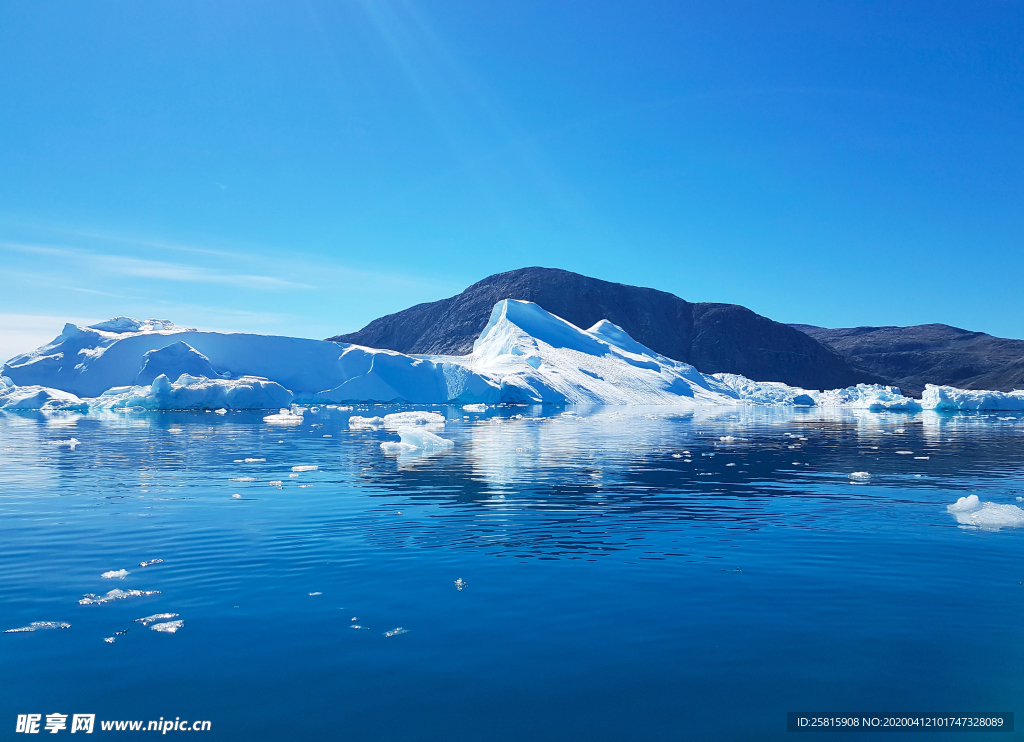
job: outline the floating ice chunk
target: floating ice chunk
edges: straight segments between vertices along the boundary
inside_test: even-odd
[[[288,475],[289,478],[298,478],[300,475],[298,473],[294,473],[294,472]]]
[[[269,486],[281,488],[283,485],[283,481],[281,480],[273,480],[268,482]]]
[[[292,472],[303,472],[314,471],[318,470],[318,465],[302,465],[298,466],[294,466],[291,468]]]
[[[147,626],[153,623],[164,621],[175,618],[180,614],[174,613],[158,613],[143,618],[135,619],[135,622],[141,623],[143,626]]]
[[[408,633],[408,630],[402,628],[402,627],[398,627],[395,629],[384,633],[384,637],[388,638],[406,633]]]
[[[172,427],[167,430],[168,433],[177,434],[184,432],[183,429],[176,427]]]
[[[247,463],[259,463],[266,462],[266,458],[246,458],[241,461]]]
[[[680,454],[672,454],[672,457],[676,459],[682,458],[682,455]]]
[[[59,446],[67,446],[71,450],[75,450],[76,446],[80,445],[80,441],[73,437],[67,440],[55,440],[46,442],[50,445]]]
[[[215,409],[216,414],[223,415],[227,414],[227,409],[225,408],[221,408],[216,410]]]
[[[479,404],[466,404],[462,406],[463,410],[471,412],[486,412],[487,404],[477,403]]]
[[[279,413],[266,416],[263,419],[265,423],[273,425],[288,426],[292,426],[299,425],[303,422],[304,418],[302,414],[297,414],[286,408],[281,408]]]
[[[409,427],[402,427],[396,431],[401,439],[401,443],[387,442],[381,444],[382,450],[386,453],[399,453],[417,450],[432,451],[440,451],[454,448],[454,442],[440,437],[426,430]]]
[[[240,494],[239,494],[235,493],[237,494],[232,494],[232,499],[242,499]]]
[[[318,591],[314,592],[310,592],[309,595],[310,596],[317,596],[322,595],[322,592]]]
[[[155,564],[162,563],[164,560],[160,558],[150,560],[141,562],[140,561],[139,567],[147,567]]]
[[[431,429],[444,426],[446,418],[442,414],[426,411],[410,411],[406,412],[394,413],[384,416],[383,421],[384,426],[391,429],[397,429],[410,426],[427,426]]]
[[[27,626],[5,630],[4,633],[24,633],[42,630],[63,629],[70,628],[70,624],[65,622],[45,621],[33,622]]]
[[[184,620],[176,620],[167,622],[154,624],[150,628],[155,631],[163,633],[176,633],[184,624]]]
[[[913,455],[914,451],[904,450],[899,450],[895,452],[895,453],[899,455]]]
[[[125,569],[115,570],[104,572],[101,576],[102,578],[113,579],[113,578],[124,579],[130,572]]]
[[[914,459],[917,460],[928,460],[931,458],[928,456],[915,456]]]
[[[947,511],[955,516],[959,524],[991,530],[997,530],[1003,527],[1019,527],[1024,526],[1024,511],[1019,506],[999,504],[988,502],[981,502],[977,496],[972,494],[966,497],[959,498],[956,503],[947,506]]]
[[[720,441],[725,442],[733,442],[741,439],[739,439],[735,437],[730,435],[726,435],[719,438]]]
[[[353,416],[349,418],[349,425],[350,429],[374,429],[383,427],[384,423],[384,417],[371,417]]]
[[[455,580],[454,583],[458,591],[462,590],[469,584],[460,577]]]
[[[228,481],[239,482],[251,482],[256,480],[252,477],[239,477],[237,478],[229,478]]]
[[[849,475],[849,478],[853,480],[866,480],[871,478],[871,473],[863,471],[854,472]]]
[[[139,596],[148,596],[161,593],[158,591],[126,590],[114,589],[102,596],[94,594],[86,594],[78,601],[80,605],[102,604],[116,600]]]
[[[108,637],[104,638],[104,642],[108,643],[112,643],[111,644],[115,642],[115,637],[111,636],[112,637]]]

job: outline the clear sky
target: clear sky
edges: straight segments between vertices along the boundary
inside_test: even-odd
[[[736,302],[780,321],[836,326],[939,322],[1024,338],[1024,7],[1021,2],[537,2],[406,2],[102,1],[89,3],[0,1],[0,357],[52,339],[65,321],[157,316],[198,327],[321,337],[358,328],[376,316],[456,293],[487,274],[541,264],[670,291],[690,300]]]

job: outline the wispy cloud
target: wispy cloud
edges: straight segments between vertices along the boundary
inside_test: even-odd
[[[278,290],[289,289],[310,289],[315,287],[308,284],[283,279],[273,276],[222,271],[183,263],[131,257],[118,254],[102,253],[81,249],[35,244],[0,242],[0,248],[28,254],[44,255],[77,262],[93,270],[106,274],[169,281],[228,285],[248,288]]]

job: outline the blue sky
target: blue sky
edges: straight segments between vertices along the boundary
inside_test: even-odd
[[[0,3],[0,251],[5,281],[0,298],[0,355],[6,357],[52,337],[66,320],[96,320],[119,314],[165,317],[192,326],[320,337],[357,328],[378,315],[450,295],[490,273],[539,264],[671,291],[689,300],[735,302],[780,321],[837,326],[939,322],[1024,338],[1024,2],[693,3],[513,2],[174,2],[18,3]]]

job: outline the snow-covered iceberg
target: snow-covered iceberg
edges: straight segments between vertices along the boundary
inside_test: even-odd
[[[816,398],[820,393],[816,390],[808,390],[797,387],[792,387],[780,382],[757,382],[736,374],[716,373],[711,376],[736,392],[740,399],[751,404],[777,406],[812,406],[816,404]]]

